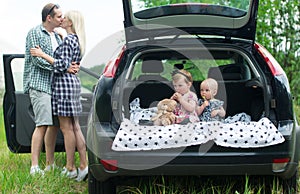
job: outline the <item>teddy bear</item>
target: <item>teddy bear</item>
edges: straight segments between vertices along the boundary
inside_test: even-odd
[[[176,122],[176,115],[173,113],[176,107],[177,103],[175,100],[169,99],[166,98],[158,102],[157,107],[157,114],[150,119],[152,120],[154,125],[161,126],[165,126],[173,124]]]

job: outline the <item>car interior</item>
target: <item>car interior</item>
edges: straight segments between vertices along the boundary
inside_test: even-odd
[[[185,58],[181,55],[174,55],[170,54],[164,55],[158,54],[154,52],[145,56],[141,55],[132,63],[132,67],[128,69],[128,77],[124,86],[123,101],[123,107],[125,118],[129,118],[130,116],[129,104],[136,98],[140,98],[140,108],[146,108],[155,107],[159,101],[165,98],[170,98],[174,92],[171,79],[171,75],[174,69],[185,69],[191,72],[194,77],[192,90],[197,94],[198,98],[200,98],[200,85],[203,80],[208,77],[213,78],[218,82],[219,86],[218,93],[216,98],[224,101],[224,108],[226,111],[226,117],[235,115],[235,114],[243,112],[251,116],[252,121],[256,121],[260,119],[263,113],[264,108],[263,97],[263,92],[261,87],[252,87],[248,83],[254,77],[250,67],[245,60],[241,60],[241,56],[238,56],[231,53],[227,57],[224,53],[229,53],[224,51],[221,56],[210,59],[201,60],[196,58],[192,59]],[[196,75],[204,75],[204,77],[198,76]],[[215,53],[221,53],[220,51]],[[217,63],[212,66],[213,63]]]

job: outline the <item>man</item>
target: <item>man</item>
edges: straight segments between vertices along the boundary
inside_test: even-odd
[[[29,94],[35,117],[35,122],[36,126],[32,135],[31,150],[31,158],[32,162],[30,170],[30,174],[43,174],[44,172],[40,168],[38,163],[43,141],[45,138],[46,160],[46,166],[45,170],[49,170],[54,167],[54,155],[56,138],[59,125],[54,126],[52,117],[51,96],[51,76],[53,68],[52,65],[45,60],[39,57],[32,57],[30,54],[30,49],[38,46],[42,48],[44,52],[51,56],[58,45],[62,42],[61,37],[58,33],[55,32],[55,28],[59,27],[62,23],[63,19],[63,15],[59,6],[55,4],[49,3],[42,8],[42,24],[39,25],[31,29],[28,33],[26,39],[25,62],[23,80],[24,88],[24,92]],[[67,72],[77,72],[79,69],[75,70],[71,66]]]

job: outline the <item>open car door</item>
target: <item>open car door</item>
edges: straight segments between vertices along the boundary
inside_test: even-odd
[[[170,3],[169,1],[153,1],[145,2],[138,0],[123,0],[124,23],[126,38],[127,42],[143,39],[154,39],[155,37],[173,35],[185,35],[187,34],[201,36],[223,36],[228,39],[233,38],[240,38],[254,41],[256,30],[256,19],[258,8],[258,0],[247,0],[231,1],[217,0],[213,1],[193,0],[183,0],[179,2]]]
[[[23,80],[24,58],[24,54],[4,54],[3,58],[5,85],[5,91],[3,99],[3,104],[4,120],[7,144],[11,152],[18,153],[31,153],[31,138],[35,127],[33,110],[30,102],[29,95],[23,92]],[[99,75],[82,66],[79,75],[81,82],[81,101],[83,110],[80,116],[80,123],[83,134],[86,135],[87,125],[87,119],[91,106],[94,86],[97,82]],[[64,151],[64,143],[63,136],[60,130],[57,139],[55,152]]]

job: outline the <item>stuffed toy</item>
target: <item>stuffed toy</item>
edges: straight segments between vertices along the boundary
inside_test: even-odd
[[[176,116],[174,113],[177,103],[175,100],[168,99],[164,99],[160,101],[159,102],[157,105],[157,112],[155,116],[150,120],[152,120],[154,125],[161,126],[165,126],[173,124],[176,122]]]

